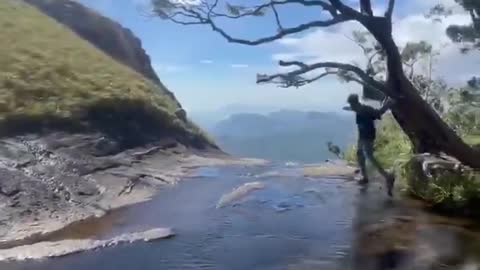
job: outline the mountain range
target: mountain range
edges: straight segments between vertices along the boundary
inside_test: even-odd
[[[328,151],[327,142],[331,142],[343,149],[354,141],[354,121],[351,115],[323,112],[291,110],[279,110],[267,114],[253,113],[242,113],[232,114],[227,118],[218,122],[212,127],[208,128],[211,135],[222,149],[231,154],[241,156],[262,158],[275,161],[316,162],[335,157]]]

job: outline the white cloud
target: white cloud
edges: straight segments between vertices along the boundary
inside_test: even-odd
[[[174,73],[183,72],[189,69],[189,66],[172,64],[158,64],[158,63],[153,65],[154,70],[158,73],[165,73],[163,72],[170,73]]]
[[[175,3],[181,4],[184,5],[197,5],[201,3],[201,1],[199,0],[170,0],[170,2]]]
[[[438,48],[452,43],[444,32],[450,24],[468,24],[470,20],[469,16],[465,14],[457,14],[444,19],[440,22],[436,22],[426,18],[422,15],[415,15],[409,16],[397,21],[394,25],[394,36],[398,44],[401,46],[405,45],[408,41],[418,41],[422,40],[427,41]]]
[[[346,36],[350,36],[353,30],[358,30],[362,29],[359,24],[350,22],[343,24],[331,29],[318,29],[303,36],[298,38],[293,38],[283,39],[278,42],[285,51],[273,55],[272,58],[276,61],[283,59],[289,60],[294,59],[300,59],[309,62],[319,61],[323,58],[323,61],[338,61],[345,62],[360,61],[362,56],[360,48],[348,39]]]
[[[212,64],[213,62],[213,60],[207,59],[203,59],[205,60],[201,60],[200,63],[205,64]]]
[[[231,67],[234,68],[247,68],[250,67],[246,64],[231,64]]]

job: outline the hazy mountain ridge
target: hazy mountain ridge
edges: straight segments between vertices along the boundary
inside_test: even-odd
[[[269,159],[275,161],[286,161],[315,162],[334,157],[327,151],[326,142],[331,141],[343,148],[354,140],[354,122],[352,116],[340,114],[310,111],[286,110],[280,110],[265,115],[253,113],[234,114],[226,119],[219,122],[209,131],[222,148],[231,154]]]

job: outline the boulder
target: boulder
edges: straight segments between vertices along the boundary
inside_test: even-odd
[[[187,117],[187,113],[184,109],[180,108],[175,111],[175,114],[177,117],[178,118],[184,122],[187,122],[188,121]]]

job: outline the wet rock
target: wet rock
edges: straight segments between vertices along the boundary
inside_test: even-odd
[[[99,140],[99,141],[95,143],[94,148],[94,155],[97,156],[103,156],[112,155],[117,153],[121,151],[119,144],[116,142],[110,139],[104,137]]]
[[[355,244],[355,252],[354,257],[359,269],[404,269],[403,267],[410,264],[415,255],[415,251],[417,243],[416,232],[416,224],[414,220],[402,222],[398,222],[394,217],[384,222],[370,224],[363,228],[360,228]],[[406,269],[412,269],[407,267]]]
[[[393,250],[406,250],[413,249],[416,239],[415,234],[416,228],[416,224],[413,220],[406,222],[397,222],[393,219],[382,223],[372,224],[363,229],[361,232],[359,242],[366,248],[361,251],[367,254],[384,254]]]
[[[246,196],[254,191],[265,188],[265,184],[261,182],[251,182],[242,185],[236,188],[232,191],[229,193],[223,195],[220,199],[217,204],[217,208],[221,208],[233,202],[237,201]]]
[[[304,166],[304,175],[310,177],[344,177],[353,178],[358,172],[358,168],[351,166],[344,162],[338,161],[334,162],[328,162],[320,164],[312,164]]]
[[[3,196],[11,197],[16,195],[20,192],[21,192],[20,188],[17,186],[9,187],[5,187],[7,188],[1,187],[0,188],[0,194],[5,195]]]
[[[38,259],[64,256],[95,249],[115,246],[124,243],[132,243],[138,241],[143,241],[147,242],[155,240],[168,238],[174,236],[174,232],[170,229],[166,228],[159,228],[135,233],[121,235],[108,240],[93,240],[89,239],[79,240],[66,240],[55,242],[40,242],[32,245],[28,245],[5,249],[0,250],[0,261],[17,261],[29,259]]]

